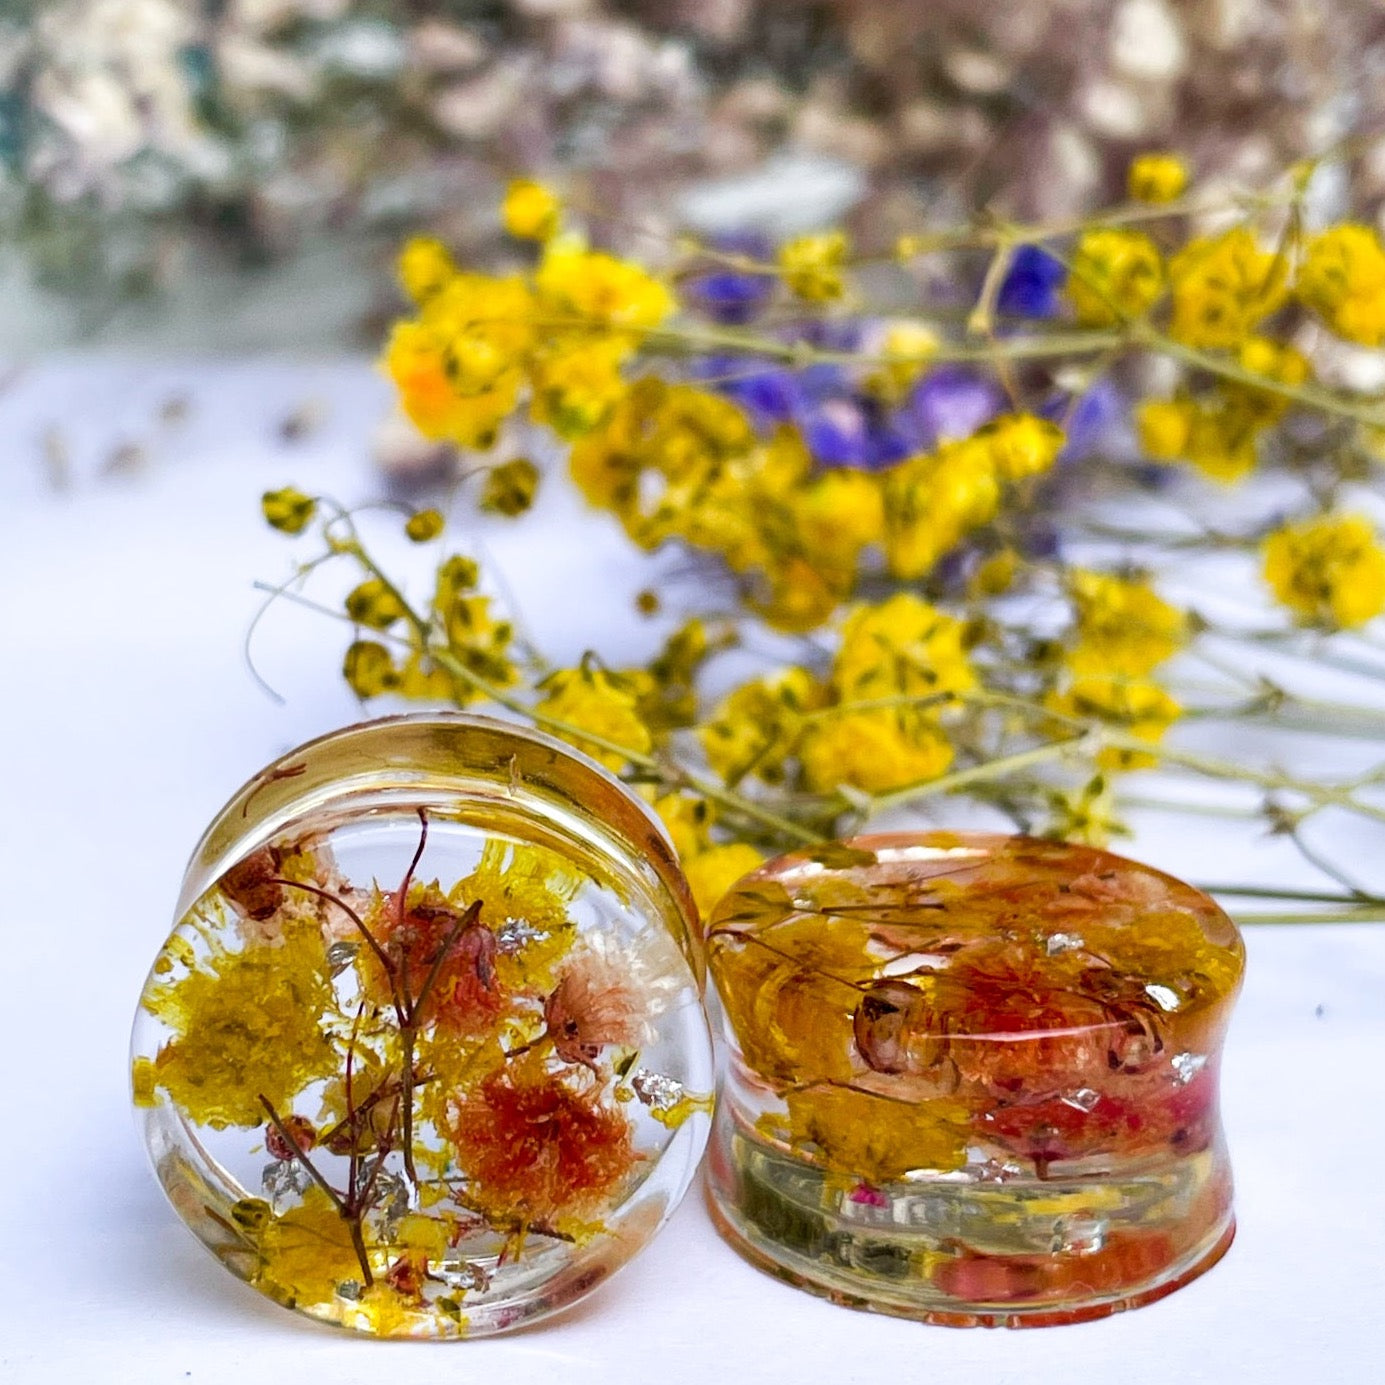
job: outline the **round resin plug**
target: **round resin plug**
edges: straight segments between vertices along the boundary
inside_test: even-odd
[[[1218,1066],[1224,1035],[1243,972],[1244,952],[1236,926],[1208,896],[1162,873],[1099,850],[1017,837],[940,833],[871,836],[778,858],[747,877],[720,903],[708,927],[708,960],[725,1007],[730,1052],[712,1140],[708,1193],[722,1234],[759,1268],[839,1303],[947,1325],[1036,1326],[1081,1321],[1153,1301],[1195,1278],[1219,1260],[1234,1236],[1231,1174],[1218,1116]]]
[[[578,1301],[624,1264],[657,1232],[690,1184],[708,1134],[713,1073],[695,908],[663,833],[644,806],[598,766],[550,738],[506,724],[460,715],[384,719],[330,735],[295,750],[248,782],[214,820],[189,864],[173,930],[157,956],[140,1001],[133,1038],[133,1098],[155,1171],[175,1210],[225,1267],[275,1301],[319,1321],[371,1335],[460,1338],[524,1325]]]

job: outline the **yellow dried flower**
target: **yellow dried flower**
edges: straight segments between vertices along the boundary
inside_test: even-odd
[[[954,750],[937,723],[924,714],[907,710],[878,710],[834,713],[810,724],[803,735],[799,751],[807,787],[826,793],[846,785],[871,794],[882,794],[934,779],[950,766]]]
[[[888,402],[898,402],[904,399],[920,379],[941,344],[936,331],[922,322],[893,322],[885,332],[879,352],[886,360],[868,379],[867,386],[874,394]]]
[[[1077,677],[1066,691],[1050,694],[1045,704],[1058,713],[1075,718],[1100,722],[1140,740],[1156,744],[1182,712],[1180,704],[1162,688],[1147,679],[1122,677],[1101,672]],[[1098,752],[1097,761],[1102,768],[1131,770],[1150,767],[1157,763],[1156,756],[1125,748],[1107,747]]]
[[[1261,250],[1250,230],[1240,225],[1220,235],[1193,239],[1170,260],[1168,273],[1174,308],[1169,328],[1171,336],[1196,348],[1235,349],[1267,316],[1281,307],[1287,298],[1288,270],[1286,262],[1272,251]]]
[[[823,1163],[846,1176],[878,1184],[898,1179],[913,1169],[954,1170],[965,1165],[970,1113],[964,1102],[936,1097],[909,1107],[891,1098],[847,1087],[825,1085],[789,1093],[786,1099],[791,1141],[812,1145]]]
[[[1145,581],[1129,580],[1107,574],[1079,569],[1070,572],[1068,580],[1077,619],[1077,642],[1068,653],[1066,663],[1078,674],[1104,673],[1129,677],[1143,676],[1178,651],[1188,637],[1185,615],[1157,595]]]
[[[1328,515],[1285,526],[1271,534],[1263,545],[1264,576],[1279,600],[1304,622],[1335,628],[1359,628],[1385,611],[1385,554],[1371,520],[1359,514]]]
[[[912,458],[891,469],[884,477],[884,548],[891,575],[908,580],[924,576],[972,530],[992,520],[1000,500],[999,482],[990,450],[980,439],[971,438],[944,445],[937,453]]]
[[[389,651],[382,645],[373,641],[355,641],[346,651],[343,664],[343,675],[347,683],[358,697],[366,700],[396,688],[398,677]]]
[[[1186,398],[1145,400],[1138,405],[1136,411],[1137,432],[1141,448],[1148,457],[1159,461],[1174,461],[1186,456],[1196,407]]]
[[[975,686],[975,676],[965,649],[965,628],[961,622],[939,611],[910,593],[901,592],[874,606],[854,607],[844,624],[841,643],[832,666],[832,687],[842,703],[965,690]]]
[[[406,615],[405,608],[394,589],[382,579],[371,578],[355,587],[345,598],[346,614],[356,623],[377,630],[385,630]]]
[[[1296,386],[1305,383],[1312,374],[1311,365],[1305,356],[1290,344],[1259,336],[1251,336],[1241,344],[1238,354],[1239,364],[1246,370],[1268,382]],[[1287,410],[1291,402],[1287,396],[1271,389],[1263,389],[1224,380],[1221,387],[1225,393],[1255,415],[1264,426],[1279,420]]]
[[[1052,814],[1045,836],[1100,847],[1107,845],[1112,837],[1129,835],[1128,829],[1118,815],[1113,781],[1108,775],[1098,774],[1076,790],[1055,790],[1050,797],[1049,804]]]
[[[450,252],[439,240],[429,237],[415,237],[407,241],[400,254],[397,269],[400,283],[408,297],[421,306],[432,298],[454,278],[458,270]]]
[[[984,598],[1002,595],[1011,588],[1019,571],[1019,558],[1015,550],[1006,548],[986,559],[977,569],[968,583],[968,594],[974,598]]]
[[[745,842],[714,844],[682,860],[682,866],[698,908],[704,918],[709,917],[722,897],[741,877],[758,868],[765,858],[763,854]]]
[[[256,1279],[258,1287],[286,1304],[317,1304],[334,1301],[339,1285],[346,1281],[360,1281],[362,1273],[347,1223],[321,1189],[313,1185],[304,1192],[302,1203],[267,1221],[259,1241],[260,1266]]]
[[[1093,327],[1108,327],[1143,316],[1157,301],[1164,288],[1164,268],[1158,248],[1150,238],[1141,232],[1115,228],[1098,228],[1082,233],[1074,250],[1066,290],[1079,323]]]
[[[637,755],[647,754],[652,744],[651,734],[637,712],[643,689],[634,678],[609,672],[586,662],[578,667],[554,672],[539,685],[543,696],[533,709],[539,715],[597,735],[606,742]],[[562,729],[558,733],[615,772],[627,764],[627,756]]]
[[[1362,224],[1348,223],[1327,229],[1310,240],[1298,277],[1297,294],[1302,302],[1320,316],[1339,337],[1375,348],[1385,343],[1385,250],[1378,231]]]
[[[593,326],[641,331],[657,327],[672,313],[676,302],[667,286],[640,266],[600,251],[591,251],[572,244],[553,242],[547,247],[534,279],[542,310],[562,320],[576,319],[574,326]],[[560,320],[559,329],[567,323]]]
[[[399,390],[401,407],[423,435],[434,440],[450,440],[463,447],[489,448],[493,443],[501,422],[514,411],[524,379],[524,366],[532,338],[533,299],[521,279],[460,274],[426,303],[421,319],[396,324],[386,349],[384,365]]]
[[[1185,191],[1189,181],[1189,169],[1180,156],[1164,153],[1149,153],[1137,157],[1131,162],[1127,177],[1128,194],[1133,200],[1151,204],[1162,204],[1176,200]]]
[[[539,484],[539,472],[534,463],[526,458],[517,458],[489,470],[478,505],[485,512],[511,517],[525,513],[532,506]]]
[[[516,179],[510,182],[502,204],[502,218],[506,231],[515,238],[542,241],[547,241],[555,235],[559,227],[561,216],[561,204],[557,196],[542,183],[528,179]]]
[[[536,355],[529,374],[532,391],[531,415],[535,422],[552,428],[561,437],[574,440],[600,425],[628,389],[620,368],[628,353],[628,344],[619,337],[606,341],[583,338],[574,344],[563,342],[556,348]]]
[[[405,523],[405,535],[414,543],[428,542],[440,535],[445,526],[445,520],[441,512],[435,508],[429,508],[413,513]]]
[[[258,1126],[266,1119],[261,1094],[282,1113],[307,1085],[334,1072],[339,1060],[321,1024],[334,1003],[321,935],[315,923],[289,930],[278,943],[248,945],[239,952],[220,951],[176,981],[154,987],[146,992],[145,1007],[174,1034],[154,1058],[155,1081],[193,1122],[214,1128]]]
[[[720,703],[711,719],[697,732],[709,763],[728,785],[734,785],[751,773],[770,783],[783,778],[785,758],[792,754],[803,714],[822,704],[822,691],[807,669],[793,667],[737,687]]]
[[[795,296],[809,302],[826,302],[843,296],[845,286],[843,268],[850,246],[844,232],[835,231],[797,237],[781,246],[778,253],[778,263],[786,285]]]
[[[1066,441],[1066,434],[1057,424],[1031,414],[1003,415],[975,434],[976,441],[985,447],[997,475],[1002,481],[1015,482],[1051,469]]]
[[[263,517],[270,526],[278,531],[293,535],[301,533],[311,521],[316,513],[317,501],[294,487],[286,487],[282,489],[264,492],[261,503]]]

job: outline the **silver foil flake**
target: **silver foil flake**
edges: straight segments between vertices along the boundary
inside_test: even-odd
[[[1046,951],[1050,957],[1065,952],[1080,950],[1084,945],[1084,941],[1080,935],[1061,932],[1050,934],[1047,940]]]
[[[364,1296],[364,1286],[357,1280],[345,1280],[337,1285],[337,1296],[352,1301],[358,1301]]]
[[[509,954],[522,950],[526,945],[542,936],[540,930],[536,929],[525,919],[507,918],[495,933],[497,950]]]
[[[359,950],[359,944],[351,941],[339,941],[331,945],[327,951],[327,959],[331,976],[335,977],[352,965]]]
[[[1024,1168],[1017,1163],[996,1158],[979,1148],[968,1148],[968,1162],[961,1171],[967,1182],[1005,1183],[1025,1174]]]
[[[442,1269],[440,1276],[450,1288],[463,1291],[485,1291],[490,1287],[492,1276],[491,1269],[478,1262],[468,1261],[454,1267],[450,1266]]]
[[[1085,1087],[1078,1089],[1070,1095],[1063,1097],[1062,1101],[1069,1106],[1086,1113],[1091,1112],[1100,1100],[1100,1093],[1093,1089]]]
[[[281,1203],[288,1200],[295,1200],[305,1192],[312,1181],[311,1176],[297,1160],[276,1161],[265,1166],[261,1180],[262,1190],[270,1201],[276,1214],[282,1211]]]
[[[640,1101],[645,1105],[654,1109],[665,1110],[672,1108],[683,1098],[685,1089],[682,1083],[671,1077],[640,1068],[630,1077],[630,1084]]]
[[[1180,1002],[1180,998],[1175,990],[1161,984],[1152,983],[1145,986],[1145,992],[1163,1010],[1170,1013],[1178,1009]]]
[[[1187,1085],[1203,1068],[1207,1062],[1207,1056],[1190,1052],[1180,1052],[1171,1058],[1171,1063],[1174,1070],[1178,1085]]]
[[[362,1187],[374,1182],[372,1201],[373,1213],[380,1219],[387,1237],[397,1222],[413,1210],[414,1201],[409,1184],[397,1175],[382,1171],[376,1178],[371,1162],[363,1162],[361,1169]]]

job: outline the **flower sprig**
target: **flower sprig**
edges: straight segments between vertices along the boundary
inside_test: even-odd
[[[1346,876],[1305,840],[1304,825],[1330,809],[1385,822],[1381,771],[1333,781],[1283,772],[1274,751],[1246,765],[1196,753],[1168,734],[1181,724],[1213,720],[1280,730],[1319,720],[1322,707],[1262,669],[1253,652],[1325,660],[1376,681],[1385,671],[1368,627],[1385,609],[1385,553],[1369,510],[1385,400],[1332,381],[1340,352],[1385,341],[1384,249],[1376,232],[1350,223],[1307,232],[1304,169],[1267,194],[1224,203],[1217,229],[1181,161],[1165,154],[1131,169],[1132,204],[1078,224],[1025,228],[992,221],[907,237],[887,253],[855,253],[843,232],[803,237],[784,246],[679,242],[658,266],[624,261],[588,245],[548,188],[516,184],[504,207],[508,229],[534,248],[524,269],[497,277],[458,267],[436,242],[412,242],[400,265],[415,311],[394,330],[384,361],[417,428],[481,458],[488,511],[523,514],[547,458],[564,453],[573,483],[592,507],[612,514],[639,549],[684,548],[706,578],[686,620],[647,665],[613,668],[594,651],[569,669],[528,659],[469,554],[444,557],[427,600],[408,595],[366,549],[348,513],[289,490],[265,496],[266,519],[290,534],[315,526],[323,551],[299,567],[304,576],[329,559],[356,564],[360,581],[335,614],[358,627],[343,669],[357,694],[492,704],[574,742],[645,793],[668,824],[705,906],[761,853],[829,838],[946,794],[966,796],[1029,830],[1096,841],[1121,830],[1129,776],[1150,768],[1251,786],[1263,799],[1256,815],[1342,885]],[[1272,603],[1256,620],[1225,621],[1162,593],[1176,564],[1206,552],[1234,556]],[[1147,519],[1170,497],[1265,476],[1302,498],[1227,526],[1170,529]],[[768,625],[799,655],[728,685],[721,655]],[[925,256],[951,269],[952,306],[931,300],[910,275]],[[1354,880],[1329,898],[1350,918],[1385,906]],[[889,271],[897,311],[867,312],[864,279]],[[1381,724],[1369,701],[1339,709],[1352,727]],[[414,515],[408,535],[429,542],[444,531]],[[1136,519],[1122,528],[1103,519],[1114,500]],[[976,285],[969,309],[957,313],[956,284]]]

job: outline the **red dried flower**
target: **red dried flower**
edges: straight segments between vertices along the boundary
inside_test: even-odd
[[[475,1195],[492,1210],[530,1224],[549,1223],[561,1218],[584,1218],[600,1212],[607,1197],[628,1176],[636,1161],[630,1122],[621,1111],[603,1103],[597,1090],[581,1090],[540,1068],[527,1067],[519,1071],[498,1071],[453,1104],[448,1132]]]
[[[308,1153],[317,1143],[317,1132],[313,1124],[301,1115],[290,1113],[282,1118],[283,1131],[272,1122],[266,1126],[265,1144],[268,1153],[276,1160],[285,1161],[295,1157],[295,1152],[285,1135],[291,1138],[299,1153]]]

